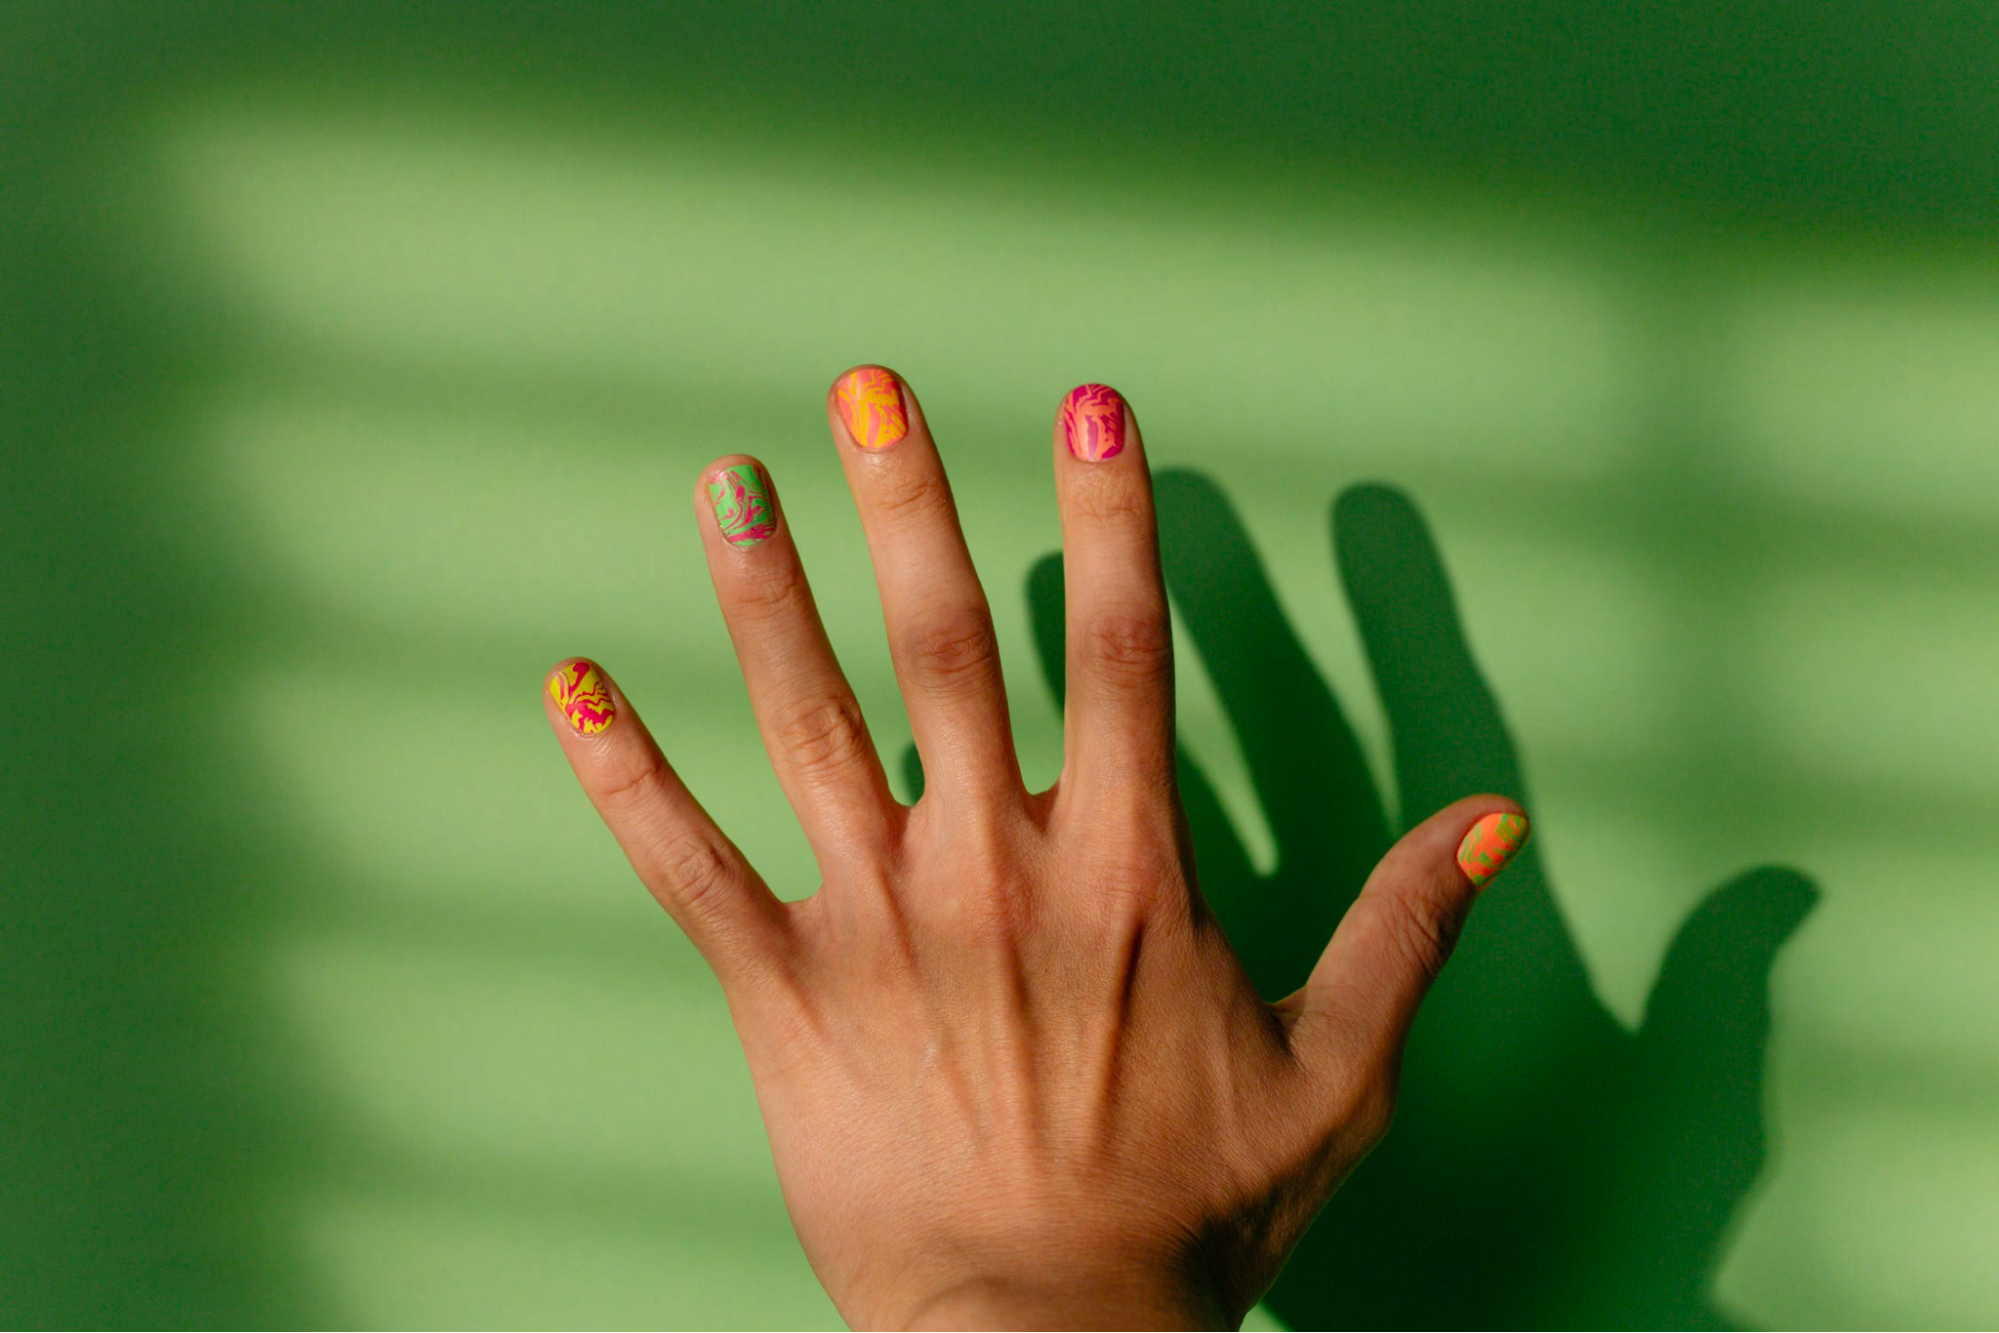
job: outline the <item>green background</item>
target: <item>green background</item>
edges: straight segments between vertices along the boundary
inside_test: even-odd
[[[80,5],[0,6],[0,432],[4,432],[5,900],[0,960],[0,1320],[9,1323],[770,1326],[833,1320],[790,1234],[726,1011],[697,957],[635,883],[563,766],[536,699],[543,670],[572,651],[605,660],[709,808],[786,894],[811,891],[813,867],[765,764],[700,561],[688,493],[705,460],[744,449],[772,467],[839,650],[886,751],[906,743],[860,539],[820,415],[826,382],[862,359],[896,366],[923,396],[994,602],[1027,776],[1055,775],[1060,727],[1029,610],[1057,537],[1044,456],[1054,404],[1084,378],[1124,390],[1168,479],[1185,746],[1212,791],[1202,869],[1249,946],[1284,933],[1254,918],[1257,886],[1320,892],[1294,834],[1381,785],[1390,823],[1463,778],[1530,783],[1539,857],[1487,906],[1418,1041],[1401,1125],[1326,1216],[1259,1321],[1951,1325],[1999,1320],[1999,898],[1989,880],[1999,522],[1999,12],[1984,3],[1519,4],[880,6]],[[1290,930],[1314,949],[1337,881]],[[1682,1026],[1653,1060],[1647,997]]]

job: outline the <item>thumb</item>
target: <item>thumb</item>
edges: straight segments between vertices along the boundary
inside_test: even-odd
[[[1341,1069],[1393,1070],[1421,1002],[1448,959],[1477,896],[1525,844],[1530,833],[1527,817],[1514,802],[1494,794],[1460,799],[1409,831],[1382,858],[1340,923],[1297,1001],[1302,999],[1299,1039],[1336,1047],[1313,1054]]]

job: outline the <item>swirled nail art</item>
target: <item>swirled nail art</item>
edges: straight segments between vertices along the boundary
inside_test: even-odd
[[[1530,834],[1529,822],[1523,814],[1495,813],[1483,817],[1474,824],[1462,842],[1457,855],[1458,865],[1474,886],[1481,888],[1501,872],[1513,857],[1526,843]]]
[[[1073,389],[1062,403],[1059,417],[1070,452],[1079,459],[1090,462],[1104,461],[1116,456],[1124,446],[1125,402],[1113,388],[1099,384],[1086,384]]]
[[[899,382],[890,372],[874,367],[862,367],[842,377],[836,388],[837,405],[853,439],[860,448],[868,450],[885,449],[902,439],[907,433],[907,413]]]
[[[722,537],[732,546],[747,547],[760,543],[776,531],[777,521],[767,482],[756,464],[739,464],[722,469],[708,484],[708,493]]]
[[[584,659],[572,659],[561,664],[550,676],[547,683],[548,692],[567,722],[581,735],[596,735],[606,730],[615,718],[615,706],[606,680],[593,664]]]

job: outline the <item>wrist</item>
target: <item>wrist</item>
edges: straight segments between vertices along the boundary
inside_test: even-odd
[[[912,1329],[1234,1329],[1240,1322],[1226,1315],[1218,1298],[1192,1283],[1170,1278],[1153,1278],[1134,1272],[1090,1279],[1044,1282],[1015,1278],[981,1277],[964,1280],[938,1291],[913,1308],[900,1326]]]

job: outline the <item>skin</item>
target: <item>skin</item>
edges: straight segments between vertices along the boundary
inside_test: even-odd
[[[685,788],[613,680],[614,721],[597,735],[578,734],[543,692],[551,723],[581,783],[647,886],[714,967],[745,1050],[789,1212],[810,1262],[843,1316],[856,1327],[1236,1327],[1337,1185],[1389,1128],[1403,1041],[1478,892],[1455,860],[1460,841],[1482,815],[1519,810],[1503,796],[1468,796],[1416,825],[1378,864],[1303,988],[1273,1005],[1259,998],[1199,892],[1174,774],[1171,641],[1144,443],[1128,414],[1123,451],[1096,463],[1072,457],[1058,425],[1051,449],[1068,576],[1065,769],[1050,791],[1027,792],[1014,755],[992,621],[921,406],[905,383],[908,435],[885,449],[857,448],[829,390],[828,421],[869,542],[894,665],[927,777],[920,802],[899,804],[821,624],[787,524],[751,547],[723,541],[705,488],[741,455],[711,463],[694,490],[707,561],[771,762],[817,858],[823,887],[803,901],[780,902]]]

